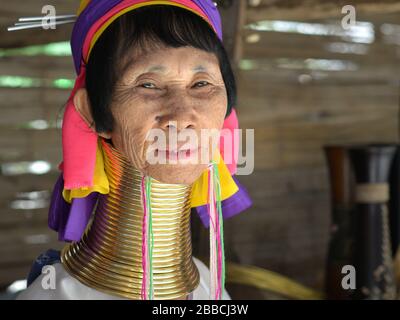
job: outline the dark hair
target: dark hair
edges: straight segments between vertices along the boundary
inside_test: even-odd
[[[153,5],[134,10],[125,14],[118,18],[105,30],[92,49],[87,66],[86,75],[86,87],[97,132],[107,132],[112,131],[114,122],[110,107],[114,94],[114,88],[120,77],[124,72],[129,62],[124,58],[129,50],[136,48],[143,50],[163,45],[176,48],[186,46],[194,47],[216,55],[218,59],[222,76],[226,87],[228,102],[226,117],[228,116],[236,102],[236,85],[234,75],[226,52],[222,43],[208,23],[202,18],[188,10],[173,6],[159,5]]]

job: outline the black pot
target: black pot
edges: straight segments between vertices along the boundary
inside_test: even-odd
[[[392,163],[389,179],[390,185],[390,191],[389,210],[391,237],[392,252],[392,256],[395,257],[399,249],[400,241],[400,151],[398,146]]]
[[[349,148],[349,153],[351,162],[355,175],[356,182],[355,203],[355,222],[354,265],[356,273],[356,288],[353,298],[358,299],[394,299],[396,295],[396,287],[394,278],[392,254],[390,235],[388,206],[389,196],[389,173],[396,150],[396,145],[368,145]]]

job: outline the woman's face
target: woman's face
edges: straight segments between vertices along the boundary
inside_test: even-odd
[[[216,144],[212,142],[211,136],[204,140],[204,136],[213,131],[214,139],[220,135],[215,135],[222,127],[227,108],[227,94],[216,55],[191,47],[182,47],[178,48],[164,47],[140,55],[133,60],[117,84],[111,108],[115,120],[114,129],[110,134],[114,146],[130,160],[135,168],[161,182],[191,184],[199,177],[206,168],[215,151]],[[164,133],[165,142],[162,137],[155,141],[154,136],[159,136]],[[210,132],[201,133],[201,129],[208,129]]]

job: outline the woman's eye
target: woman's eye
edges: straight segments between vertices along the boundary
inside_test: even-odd
[[[139,86],[145,88],[150,89],[154,89],[157,87],[152,83],[144,83]]]
[[[196,83],[195,83],[194,87],[198,88],[200,87],[204,87],[210,84],[206,81],[200,81]]]

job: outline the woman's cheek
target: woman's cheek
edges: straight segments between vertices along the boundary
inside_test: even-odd
[[[210,109],[209,107],[209,112],[205,112],[203,115],[204,119],[204,123],[208,123],[207,124],[206,128],[210,128],[221,129],[223,125],[224,120],[227,109],[227,104],[226,99],[220,99],[213,104],[212,105]]]
[[[143,155],[143,151],[145,138],[145,128],[143,122],[140,127],[135,120],[128,120],[133,118],[129,116],[124,117],[116,118],[116,123],[113,137],[113,141],[116,147],[125,157],[129,159],[133,166],[137,169],[142,169],[145,165],[145,160]]]
[[[223,89],[221,88],[218,93],[212,100],[212,105],[213,115],[211,119],[214,128],[222,128],[222,127],[227,110],[227,96],[226,92],[224,88]]]

